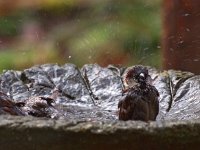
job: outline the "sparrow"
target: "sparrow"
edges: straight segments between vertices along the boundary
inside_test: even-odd
[[[55,104],[55,100],[59,95],[60,93],[58,89],[54,89],[52,94],[48,96],[32,96],[28,98],[25,102],[21,102],[21,107],[20,105],[21,110],[22,110],[27,114],[25,115],[30,115],[35,117],[39,117],[54,118],[58,117],[58,115],[62,115],[56,110],[58,109],[54,106]]]
[[[30,97],[26,100],[22,102],[14,102],[8,95],[3,92],[0,91],[0,115],[2,114],[6,114],[22,116],[28,116],[30,115],[36,117],[44,117],[53,118],[58,117],[54,114],[57,113],[57,112],[53,105],[54,101],[54,99],[57,95],[56,94],[58,93],[53,93],[52,95],[48,97],[38,96],[34,96]]]
[[[47,117],[47,118],[51,117],[51,111],[53,108],[52,102],[55,101],[52,98],[39,96],[33,96],[26,100],[26,102],[21,102],[21,104],[20,108],[27,114],[25,115],[30,115],[36,117]]]
[[[20,109],[19,105],[20,105],[19,103],[15,103],[12,99],[9,98],[9,96],[1,91],[0,92],[0,114],[7,114],[20,116],[24,116],[26,114]]]
[[[128,70],[124,77],[123,76],[123,81],[125,88],[122,92],[122,97],[118,104],[119,114],[119,120],[127,121],[128,120],[137,120],[146,121],[152,120],[152,121],[156,120],[159,110],[159,99],[158,101],[159,94],[156,88],[152,85],[151,80],[151,78],[146,67],[139,65],[135,66]]]

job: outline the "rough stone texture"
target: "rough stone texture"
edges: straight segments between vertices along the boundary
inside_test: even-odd
[[[8,150],[15,149],[20,149],[33,150],[37,149],[46,150],[44,149],[53,150],[64,149],[77,150],[81,149],[82,150],[120,150],[125,149],[129,150],[134,149],[134,150],[159,149],[165,150],[170,149],[198,149],[200,145],[200,120],[193,121],[163,122],[153,122],[147,123],[136,121],[138,122],[130,121],[124,122],[120,121],[104,122],[97,121],[93,122],[83,121],[78,120],[74,121],[45,119],[40,118],[26,117],[0,116],[0,133],[1,137],[0,144],[0,149],[4,149]]]
[[[81,71],[86,81],[94,96],[95,102],[97,102],[97,105],[101,105],[105,110],[112,110],[112,109],[116,110],[116,107],[112,107],[117,105],[120,97],[121,99],[122,86],[123,88],[122,83],[120,75],[116,74],[115,72],[108,68],[103,68],[98,65],[94,64],[92,65],[84,65]]]
[[[122,95],[121,94],[123,88],[122,77],[128,68],[123,68],[119,66],[115,66],[101,67],[96,64],[91,64],[85,65],[80,69],[73,64],[66,64],[62,66],[55,64],[47,64],[39,66],[35,66],[23,71],[17,71],[9,70],[2,73],[0,77],[0,91],[5,93],[15,102],[27,102],[31,100],[35,97],[51,97],[55,102],[50,110],[48,115],[53,119],[49,119],[18,116],[0,116],[0,133],[1,137],[0,144],[0,149],[87,149],[157,149],[168,149],[172,148],[187,149],[194,149],[200,146],[200,121],[197,119],[200,119],[200,75],[194,75],[193,73],[170,70],[161,72],[154,68],[148,67],[151,76],[153,80],[153,84],[159,91],[160,110],[156,122],[147,123],[131,121],[125,122],[117,120],[117,104]]]
[[[66,64],[62,66],[55,64],[46,64],[38,66],[34,66],[23,71],[17,71],[9,70],[4,72],[0,77],[0,91],[5,93],[16,102],[25,102],[37,96],[48,97],[53,98],[55,102],[54,106],[58,113],[56,118],[78,119],[99,120],[117,120],[117,104],[122,95],[122,91],[124,87],[122,78],[130,67],[126,68],[110,65],[107,67],[101,67],[96,64],[86,64],[80,69],[73,64]],[[184,72],[171,70],[160,72],[154,68],[148,67],[151,76],[153,80],[153,84],[158,90],[160,94],[159,101],[160,99],[160,109],[158,117],[157,115],[157,120],[187,120],[200,118],[200,103],[199,99],[200,91],[200,75],[195,75],[189,72]],[[56,115],[53,113],[48,115],[53,119]]]
[[[173,96],[173,99],[171,108],[167,114],[165,118],[167,120],[171,119],[182,120],[189,120],[196,119],[200,117],[200,80],[200,76],[193,76],[193,77],[186,79],[185,78],[184,84],[182,83],[180,83],[180,85],[176,92]]]

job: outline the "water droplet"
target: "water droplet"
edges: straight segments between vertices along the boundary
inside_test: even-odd
[[[188,28],[186,28],[186,31],[190,32],[190,29]]]
[[[190,15],[191,14],[187,13],[182,15],[186,17]]]
[[[184,41],[182,40],[178,43],[182,44]]]
[[[72,56],[70,55],[68,57],[70,60]]]

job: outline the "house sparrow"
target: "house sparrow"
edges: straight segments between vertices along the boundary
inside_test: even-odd
[[[52,109],[54,109],[52,105],[53,101],[54,101],[53,99],[49,97],[34,96],[32,97],[31,97],[23,103],[22,101],[21,104],[21,109],[27,114],[25,115],[29,115],[37,117],[51,117],[51,113]]]
[[[0,91],[0,114],[7,114],[14,115],[23,116],[25,115],[23,111],[20,109],[18,105],[21,105],[17,103],[16,103],[9,98],[8,95]]]
[[[150,82],[151,78],[146,67],[138,65],[139,66],[135,66],[129,70],[128,71],[124,77],[123,81],[125,86],[125,90],[123,92],[123,96],[121,100],[120,100],[118,104],[119,112],[119,120],[125,120],[123,121],[130,120],[139,120],[143,121],[156,120],[156,116],[158,115],[159,109],[159,102],[158,100],[159,94],[156,88]]]

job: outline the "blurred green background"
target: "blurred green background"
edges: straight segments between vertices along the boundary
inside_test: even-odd
[[[14,2],[11,0],[0,0],[0,72],[4,69],[16,69],[20,70],[37,64],[50,63],[56,63],[60,64],[69,63],[74,63],[80,67],[87,63],[97,63],[103,66],[110,64],[121,64],[125,66],[137,64],[142,64],[160,67],[161,63],[160,56],[160,42],[161,20],[160,5],[162,0],[74,0],[28,0],[17,0]]]

